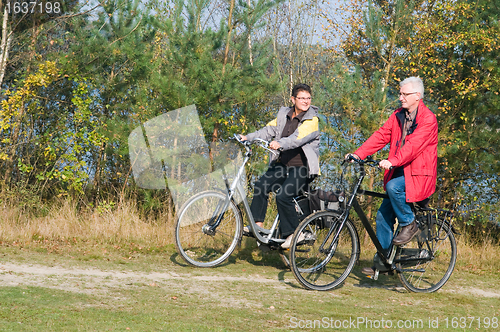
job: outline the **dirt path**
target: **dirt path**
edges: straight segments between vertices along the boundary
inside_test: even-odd
[[[22,285],[26,286],[45,287],[73,292],[90,293],[103,291],[107,288],[123,287],[123,285],[130,285],[140,283],[147,284],[151,286],[158,286],[163,285],[170,288],[177,283],[171,281],[179,281],[185,287],[188,280],[190,284],[205,285],[222,281],[239,282],[255,282],[272,285],[276,288],[283,288],[288,287],[278,280],[274,279],[270,279],[254,275],[250,277],[236,277],[228,275],[201,275],[181,274],[173,272],[157,272],[145,273],[137,272],[105,271],[97,269],[80,269],[76,268],[72,269],[54,266],[48,266],[29,264],[0,263],[0,286],[18,286]],[[206,283],[198,283],[202,281]]]
[[[289,280],[279,280],[275,278],[267,278],[257,275],[236,277],[225,274],[212,275],[199,273],[195,275],[183,273],[167,272],[157,272],[145,273],[139,272],[105,271],[97,269],[70,269],[61,267],[30,264],[0,263],[0,286],[27,286],[44,287],[80,293],[103,293],[108,289],[141,283],[151,286],[160,287],[176,288],[176,284],[185,288],[187,280],[193,287],[197,287],[199,291],[204,291],[200,288],[209,288],[211,283],[216,283],[224,281],[243,283],[256,282],[270,286],[277,289],[290,288],[286,284]],[[452,292],[481,297],[500,298],[500,291],[493,289],[481,289],[479,285],[471,286],[463,287],[445,287],[439,291],[444,292]]]

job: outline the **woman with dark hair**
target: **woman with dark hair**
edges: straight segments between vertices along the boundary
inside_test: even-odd
[[[287,240],[282,244],[282,248],[289,248],[291,243],[292,235],[299,223],[293,200],[319,172],[319,127],[318,108],[311,105],[311,88],[305,84],[298,84],[293,87],[291,97],[292,107],[281,107],[275,119],[270,122],[263,128],[255,132],[245,135],[241,135],[241,139],[251,141],[257,137],[271,142],[269,148],[280,151],[279,156],[272,156],[268,170],[255,184],[253,199],[250,208],[257,226],[262,227],[266,215],[269,193],[273,191],[276,192],[276,199],[280,222],[280,227],[281,236]],[[248,234],[248,227],[243,229]]]

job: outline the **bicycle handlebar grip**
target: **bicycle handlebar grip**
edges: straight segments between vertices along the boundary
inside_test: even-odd
[[[361,163],[363,161],[360,159],[356,158],[351,154],[349,154],[347,159],[350,161],[351,160],[357,162],[357,163]]]

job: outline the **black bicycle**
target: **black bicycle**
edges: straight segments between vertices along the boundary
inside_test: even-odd
[[[389,255],[386,256],[369,221],[357,200],[358,195],[387,198],[387,194],[361,190],[361,184],[365,176],[365,166],[378,167],[379,162],[368,157],[365,161],[351,157],[352,163],[343,162],[342,177],[350,165],[356,168],[351,194],[344,211],[321,211],[310,215],[299,225],[294,234],[290,251],[290,262],[293,273],[298,282],[310,290],[329,290],[340,286],[351,272],[359,258],[360,248],[357,230],[349,217],[353,207],[378,251],[374,259],[376,269],[373,279],[377,279],[380,272],[396,272],[404,287],[409,291],[426,293],[437,291],[448,281],[454,269],[457,253],[455,236],[456,232],[452,224],[452,213],[446,210],[430,208],[425,204],[414,204],[414,210],[420,231],[410,242],[403,246],[391,246]],[[398,226],[395,236],[400,231]]]

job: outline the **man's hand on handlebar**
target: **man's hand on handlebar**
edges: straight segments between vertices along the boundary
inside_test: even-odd
[[[377,166],[382,169],[389,170],[394,168],[391,162],[386,159],[379,162],[379,161],[372,159],[372,156],[368,156],[364,161],[357,155],[353,153],[349,153],[344,156],[345,161],[349,162],[353,163],[352,162],[356,161],[361,164],[364,164],[372,166]]]
[[[351,162],[353,162],[352,158],[359,160],[360,160],[360,157],[357,155],[353,153],[349,153],[345,155],[345,160]]]
[[[381,162],[380,160],[379,167],[387,170],[388,170],[392,168],[392,163],[390,161],[386,160],[382,160]]]
[[[244,135],[239,134],[239,137],[241,141],[247,141],[247,137]]]

